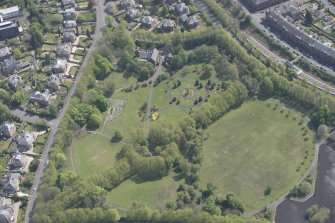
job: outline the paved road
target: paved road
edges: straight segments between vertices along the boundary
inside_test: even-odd
[[[236,3],[241,5],[244,11],[248,13],[252,16],[252,22],[258,29],[262,30],[264,34],[265,34],[269,37],[272,38],[282,45],[288,47],[291,53],[293,53],[299,56],[300,57],[302,57],[310,63],[317,67],[321,67],[326,70],[329,74],[335,77],[335,71],[321,64],[314,58],[309,55],[306,54],[301,52],[300,49],[295,46],[292,46],[281,39],[276,33],[272,33],[269,28],[264,25],[263,20],[265,16],[265,10],[251,14],[243,5],[244,4]],[[270,9],[275,9],[279,7],[277,4],[276,6],[270,7]],[[328,2],[328,0],[319,0],[323,2]],[[335,13],[335,7],[333,6],[334,11]]]
[[[48,156],[54,141],[54,138],[60,123],[70,105],[70,100],[73,96],[75,92],[77,85],[78,81],[79,81],[88,62],[88,60],[91,56],[94,50],[97,45],[98,40],[102,37],[102,30],[105,25],[105,20],[106,14],[104,10],[104,1],[96,1],[97,3],[96,8],[97,20],[95,34],[92,41],[91,47],[88,51],[82,64],[78,72],[76,79],[71,88],[68,94],[65,99],[63,108],[60,111],[57,118],[52,123],[50,133],[47,141],[44,148],[41,158],[40,163],[36,172],[34,182],[32,188],[37,188],[37,191],[31,190],[28,202],[26,209],[24,223],[29,223],[33,214],[33,209],[35,202],[38,190],[38,186],[40,185],[44,172],[44,170],[47,165]]]
[[[297,78],[307,82],[309,84],[321,90],[329,93],[333,95],[335,95],[335,87],[314,77],[314,76],[306,72],[303,71],[298,75],[295,77]],[[261,43],[251,36],[248,36],[248,39],[263,55],[272,60],[285,65],[285,60],[281,58],[277,55],[267,48]],[[294,65],[295,70],[301,70],[301,69]]]

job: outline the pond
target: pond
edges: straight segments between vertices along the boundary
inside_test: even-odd
[[[335,151],[325,144],[320,147],[319,158],[319,162],[318,177],[316,186],[316,190],[314,196],[304,202],[299,202],[288,200],[283,201],[277,208],[275,222],[278,223],[309,223],[305,218],[306,211],[312,204],[323,205],[331,210],[331,219],[328,223],[335,222]]]

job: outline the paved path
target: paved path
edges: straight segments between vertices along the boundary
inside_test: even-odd
[[[38,188],[41,182],[41,180],[44,174],[44,170],[47,165],[48,156],[54,141],[54,138],[60,123],[70,105],[70,100],[73,96],[76,90],[77,84],[80,79],[87,64],[89,59],[93,53],[94,50],[97,45],[97,41],[102,37],[102,30],[105,25],[105,20],[106,14],[104,11],[104,1],[97,1],[96,8],[97,19],[96,28],[91,47],[88,51],[82,64],[79,69],[77,77],[64,101],[64,106],[60,111],[56,120],[50,125],[51,130],[41,157],[40,163],[36,172],[34,182],[32,188]],[[31,190],[30,195],[26,209],[24,223],[28,223],[32,221],[31,220],[33,213],[33,208],[35,203],[36,197],[38,190],[36,191]]]
[[[148,81],[151,81],[151,87],[148,98],[147,114],[148,126],[149,130],[151,127],[151,116],[152,100],[154,89],[154,85],[157,78],[161,75],[161,71],[162,63],[164,59],[163,57],[162,59],[159,65],[158,65],[154,74]]]

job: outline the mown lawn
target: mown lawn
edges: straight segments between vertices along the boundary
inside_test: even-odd
[[[122,147],[122,144],[113,144],[110,142],[110,138],[102,135],[96,134],[87,134],[83,139],[77,140],[73,143],[72,151],[74,162],[75,168],[78,175],[84,178],[88,177],[91,174],[93,174],[112,166],[115,160],[115,157]],[[71,165],[69,161],[69,165]],[[71,168],[71,166],[68,167]]]
[[[112,191],[108,193],[106,203],[112,205],[110,206],[125,208],[130,208],[133,203],[137,203],[144,204],[150,207],[155,208],[165,208],[165,204],[170,201],[175,201],[177,197],[177,193],[176,191],[180,183],[184,183],[181,181],[175,181],[171,173],[170,175],[156,181],[152,181],[141,183],[136,183],[132,180],[128,180],[124,182]]]
[[[306,121],[298,114],[292,110],[285,108],[283,104],[271,99],[266,101],[254,101],[246,103],[236,110],[230,112],[212,125],[205,131],[204,136],[209,138],[204,142],[203,152],[204,156],[202,166],[200,172],[200,177],[202,185],[212,181],[217,187],[217,192],[224,196],[227,192],[233,192],[239,196],[246,205],[246,209],[250,210],[264,207],[268,203],[279,198],[283,194],[290,190],[299,180],[306,171],[311,163],[314,155],[313,133],[306,126]],[[267,186],[272,187],[272,194],[264,198],[264,192]],[[306,136],[303,135],[306,130]]]

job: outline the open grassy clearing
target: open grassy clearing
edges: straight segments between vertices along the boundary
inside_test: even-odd
[[[176,192],[178,185],[184,182],[180,181],[175,181],[171,173],[170,175],[156,181],[152,181],[141,183],[137,183],[131,180],[127,180],[117,187],[108,193],[106,203],[112,206],[117,207],[130,208],[133,203],[137,203],[144,204],[150,207],[155,208],[165,208],[165,204],[170,201],[175,201],[177,197],[177,192]]]
[[[232,111],[209,127],[205,132],[205,136],[209,137],[204,143],[203,153],[204,157],[200,173],[201,184],[205,185],[208,181],[214,183],[217,187],[217,192],[223,195],[229,192],[233,192],[239,196],[246,205],[247,210],[262,208],[266,204],[278,198],[283,194],[290,190],[299,180],[306,171],[311,163],[314,155],[313,133],[306,126],[306,121],[294,111],[284,107],[284,105],[273,99],[265,101],[254,101],[246,103],[236,110]],[[267,186],[272,187],[272,194],[264,198],[264,192]]]
[[[94,134],[86,134],[83,139],[77,140],[73,143],[72,151],[75,167],[77,174],[82,177],[85,178],[90,175],[107,168],[112,166],[115,160],[115,156],[120,150],[123,144],[113,144],[110,142],[110,138],[98,134],[92,135]]]

